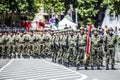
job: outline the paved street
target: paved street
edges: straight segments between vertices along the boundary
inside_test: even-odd
[[[116,70],[105,70],[105,67],[102,68],[102,70],[96,70],[98,69],[92,70],[84,70],[84,68],[79,68],[81,69],[77,72],[79,72],[83,74],[87,75],[87,79],[85,80],[120,80],[120,63],[118,64],[116,64]],[[69,69],[75,70],[75,68],[73,67]]]
[[[67,79],[72,80],[85,80],[83,79],[88,80],[119,80],[120,78],[119,73],[120,75],[120,63],[116,63],[115,68],[116,66],[116,70],[105,70],[105,67],[102,68],[102,70],[84,70],[83,66],[79,71],[78,70],[77,72],[75,67],[71,67],[67,68],[62,65],[60,65],[56,63],[52,63],[50,59],[13,59],[3,67],[0,70],[0,80],[69,80]]]
[[[11,59],[0,59],[0,68],[7,64],[10,60]]]
[[[82,80],[88,77],[86,77],[86,76],[82,74],[72,70],[60,65],[49,62],[45,60],[35,59],[13,59],[8,63],[4,66],[4,67],[0,69],[0,80],[21,80],[19,79],[24,80],[69,80],[67,79],[72,80]]]

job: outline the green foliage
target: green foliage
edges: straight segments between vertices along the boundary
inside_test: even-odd
[[[61,11],[65,10],[64,4],[65,3],[60,1],[60,0],[45,0],[43,1],[45,10],[49,11],[50,10],[53,8],[56,15],[57,14],[61,13]]]
[[[120,6],[120,0],[103,0],[103,4],[102,2],[101,7],[108,6],[108,9],[110,9],[111,13],[115,12],[117,16],[118,15],[120,14],[120,9],[119,4]]]
[[[12,11],[13,14],[16,10],[17,14],[25,14],[28,16],[26,17],[33,18],[35,13],[37,13],[40,9],[41,4],[45,5],[44,6],[44,9],[48,12],[50,12],[52,9],[53,7],[55,14],[60,14],[61,12],[62,11],[67,10],[69,9],[69,5],[72,4],[73,4],[74,9],[75,8],[78,8],[78,12],[80,17],[81,17],[82,21],[89,22],[87,21],[91,21],[91,19],[97,15],[100,9],[98,8],[103,8],[108,6],[109,3],[109,8],[111,12],[115,12],[117,16],[119,13],[120,15],[120,9],[119,4],[120,6],[120,0],[1,0],[0,3],[0,12],[3,16],[4,15],[6,14],[6,16],[8,12]],[[100,2],[100,6],[99,4]]]
[[[45,4],[44,5],[45,10],[51,10],[52,6],[53,7],[56,14],[61,12],[61,11],[65,9],[64,6],[64,2],[60,2],[59,0],[1,0],[0,5],[0,11],[1,13],[6,12],[12,11],[13,14],[15,12],[15,10],[18,14],[23,13],[27,15],[27,17],[33,18],[34,14],[38,12],[40,9],[41,4]]]
[[[81,18],[83,19],[84,23],[88,24],[86,23],[89,22],[90,22],[93,17],[95,17],[98,12],[98,10],[96,8],[98,0],[77,0],[78,2],[78,12]]]

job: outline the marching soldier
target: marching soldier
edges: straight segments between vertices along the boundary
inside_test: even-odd
[[[75,45],[79,48],[77,48],[76,61],[77,71],[79,68],[81,64],[81,67],[84,63],[85,49],[87,38],[87,36],[84,32],[84,27],[81,27],[80,30],[80,34],[79,32],[76,38],[76,40],[77,44]],[[85,63],[85,69],[87,69],[87,65]]]
[[[35,48],[34,41],[34,31],[32,31],[30,35],[31,39],[30,40],[30,55],[33,57],[35,57],[35,51],[34,46]]]
[[[110,69],[109,68],[109,65],[111,61],[111,69],[115,69],[114,65],[115,67],[115,45],[117,41],[117,39],[115,35],[113,33],[113,29],[110,27],[108,30],[108,34],[106,34],[104,39],[105,41],[105,45],[107,46],[106,59],[106,70]]]
[[[44,57],[46,57],[49,52],[50,44],[51,35],[47,32],[44,32],[42,39],[42,40],[44,44],[43,49],[44,49],[42,54],[43,54]]]
[[[69,47],[67,53],[70,55],[68,57],[69,65],[74,66],[75,64],[75,58],[76,52],[74,51],[76,51],[75,47],[76,43],[76,40],[75,42],[76,35],[73,34],[73,30],[70,30],[68,39],[68,43]]]
[[[92,36],[91,41],[91,48],[90,61],[91,69],[94,69],[95,65],[97,66],[97,69],[100,69],[101,61],[101,56],[102,58],[101,54],[102,56],[102,50],[101,52],[102,48],[102,44],[101,46],[102,42],[102,36],[101,36],[97,33],[99,32],[97,28],[95,28],[94,27]]]
[[[9,47],[10,36],[8,32],[5,32],[3,36],[2,37],[3,41],[3,45],[4,53],[3,51],[4,57],[10,56],[9,55],[10,45]]]
[[[10,37],[9,44],[9,48],[10,54],[9,52],[10,56],[9,55],[10,59],[13,55],[14,59],[16,57],[15,50],[14,40],[15,34],[14,32],[10,32]]]
[[[14,49],[14,54],[18,56],[20,58],[21,55],[20,50],[20,43],[21,37],[19,32],[17,31],[15,35],[14,36],[14,40],[13,38],[15,48]]]
[[[20,32],[20,36],[21,38],[19,43],[20,47],[19,50],[20,48],[20,53],[23,57],[24,53],[24,33],[22,32]]]
[[[63,61],[64,63],[63,64],[68,67],[69,67],[69,53],[67,52],[69,47],[68,43],[69,33],[67,29],[65,32],[65,33],[63,41],[64,41],[63,46],[64,46],[64,50],[62,51],[64,51],[63,56]]]
[[[0,52],[0,57],[4,56],[3,55],[3,42],[2,37],[3,35],[0,31],[0,50],[1,54]]]
[[[53,51],[52,52],[52,62],[56,62],[56,56],[57,58],[56,49],[56,42],[55,44],[56,38],[56,32],[55,30],[52,36],[51,43],[51,47]]]
[[[24,50],[23,57],[27,57],[29,54],[30,49],[29,51],[31,37],[29,33],[30,32],[26,32],[25,30],[25,33],[23,37],[24,43]]]
[[[34,52],[36,55],[37,58],[39,54],[39,43],[38,45],[40,38],[37,33],[38,32],[35,32],[33,40],[34,44],[34,48],[35,52]]]

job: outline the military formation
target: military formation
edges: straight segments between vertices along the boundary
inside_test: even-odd
[[[36,58],[44,58],[48,57],[52,59],[52,63],[53,62],[65,65],[67,67],[72,67],[70,66],[76,67],[77,71],[78,70],[82,67],[83,67],[87,70],[88,69],[93,69],[95,68],[100,69],[104,66],[103,63],[105,57],[106,69],[106,70],[110,69],[108,68],[115,69],[115,46],[117,42],[117,35],[116,37],[113,33],[113,29],[111,28],[110,28],[107,30],[105,35],[103,37],[100,33],[100,30],[96,28],[94,28],[92,29],[91,42],[91,52],[88,57],[86,54],[87,34],[88,36],[87,30],[83,27],[81,27],[80,30],[74,30],[70,29],[58,30],[53,31],[51,30],[33,31],[20,31],[4,32],[0,32],[0,57],[6,58],[14,58],[18,57],[19,58],[23,57],[26,58],[31,57]],[[105,51],[105,53],[102,52]]]

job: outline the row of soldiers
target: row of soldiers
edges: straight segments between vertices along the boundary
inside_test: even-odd
[[[62,64],[68,67],[71,66],[76,66],[77,71],[82,66],[84,66],[86,70],[89,67],[91,67],[91,69],[94,69],[94,67],[98,67],[96,68],[99,69],[103,66],[103,61],[104,55],[106,58],[106,67],[107,71],[109,68],[109,64],[111,64],[111,69],[115,69],[114,64],[115,66],[115,45],[117,42],[117,38],[113,33],[113,29],[111,28],[108,29],[107,33],[104,37],[101,35],[99,30],[95,28],[92,29],[91,42],[91,52],[89,56],[86,56],[85,52],[86,48],[87,40],[87,30],[84,29],[84,27],[81,27],[80,30],[72,30],[72,29],[57,31],[39,31],[35,32],[35,31],[13,32],[15,33],[11,32],[0,33],[0,56],[14,57],[18,56],[19,57],[23,56],[24,57],[28,56],[37,57],[49,57],[51,58],[53,62],[58,62],[56,63]],[[103,49],[105,49],[106,53],[107,54],[103,54]]]

